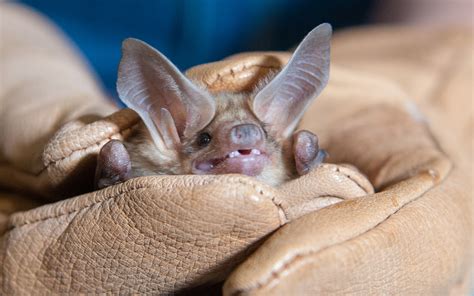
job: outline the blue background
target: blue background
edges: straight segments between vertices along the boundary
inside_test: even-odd
[[[128,37],[141,39],[161,51],[183,71],[194,65],[217,60],[237,52],[256,50],[285,50],[295,45],[313,28],[323,22],[330,22],[335,29],[347,26],[366,23],[372,0],[335,0],[331,1],[291,0],[237,0],[233,1],[201,0],[165,0],[161,1],[145,0],[126,0],[104,1],[82,0],[23,0],[22,2],[37,9],[50,18],[72,39],[88,59],[102,80],[105,88],[112,97],[116,97],[115,84],[120,54],[121,42]]]

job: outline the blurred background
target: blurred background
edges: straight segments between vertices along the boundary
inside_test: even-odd
[[[142,39],[162,52],[182,70],[198,64],[218,60],[232,54],[244,51],[265,50],[286,50],[298,43],[311,29],[323,22],[330,22],[335,30],[350,26],[363,25],[375,22],[379,23],[394,22],[431,24],[454,23],[472,23],[472,0],[297,0],[231,0],[227,1],[209,0],[126,0],[105,1],[85,0],[24,0],[18,1],[33,7],[49,17],[72,39],[89,61],[101,79],[104,87],[112,97],[116,98],[115,84],[122,40],[128,37]]]

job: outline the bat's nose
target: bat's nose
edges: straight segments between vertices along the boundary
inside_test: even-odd
[[[254,124],[242,124],[235,126],[231,129],[230,134],[230,139],[232,143],[241,146],[248,146],[248,148],[252,148],[262,143],[263,137],[263,133],[260,127]]]

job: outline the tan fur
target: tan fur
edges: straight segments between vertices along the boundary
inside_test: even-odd
[[[202,148],[196,144],[198,134],[182,138],[178,151],[171,150],[161,151],[154,144],[151,137],[144,124],[141,124],[127,140],[125,144],[130,155],[132,166],[132,177],[147,175],[166,174],[192,174],[192,161],[200,157],[214,157],[220,153],[224,144],[220,142],[218,136],[214,136],[210,144]],[[261,126],[265,131],[265,126],[257,119],[251,110],[250,105],[254,94],[241,94],[222,93],[214,95],[217,105],[216,117],[200,132],[206,132],[212,135],[219,133],[219,129],[232,125],[233,126],[243,123],[252,123]],[[295,175],[294,161],[292,158],[291,139],[279,140],[273,139],[271,135],[266,134],[266,151],[270,158],[270,164],[266,166],[261,174],[255,178],[272,185],[277,185],[281,183]]]
[[[132,164],[131,177],[156,174],[192,174],[240,172],[253,176],[269,184],[277,185],[298,174],[304,174],[313,163],[309,159],[313,157],[312,152],[318,153],[316,146],[311,152],[308,146],[318,144],[315,136],[308,132],[295,134],[296,143],[294,148],[292,133],[300,117],[309,104],[324,88],[329,78],[329,53],[331,30],[330,24],[322,24],[310,32],[296,50],[290,61],[283,69],[280,75],[275,72],[269,74],[256,84],[255,90],[250,93],[207,93],[205,85],[198,81],[190,81],[181,73],[161,54],[145,43],[135,39],[127,39],[124,43],[122,60],[120,64],[117,89],[122,100],[131,108],[142,114],[148,127],[152,129],[153,139],[143,123],[125,144]]]

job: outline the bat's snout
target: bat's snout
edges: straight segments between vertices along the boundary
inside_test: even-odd
[[[263,142],[264,136],[263,138],[263,133],[262,129],[258,126],[254,124],[241,124],[233,127],[230,131],[230,143],[237,146],[244,148],[250,148],[259,147]]]
[[[253,176],[260,175],[264,168],[269,162],[269,158],[265,146],[265,140],[264,133],[261,127],[251,123],[247,123],[235,125],[229,125],[232,123],[222,123],[219,127],[218,139],[219,147],[218,155],[213,155],[212,158],[205,157],[202,159],[195,159],[193,166],[193,173],[200,174],[221,174],[238,173]]]

